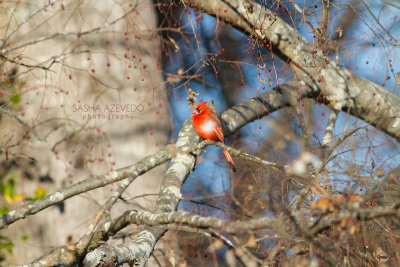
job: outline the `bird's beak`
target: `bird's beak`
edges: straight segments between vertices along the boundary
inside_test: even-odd
[[[192,111],[192,113],[193,115],[197,115],[198,113],[198,111],[196,109]]]

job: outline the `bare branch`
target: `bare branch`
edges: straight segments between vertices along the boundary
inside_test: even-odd
[[[379,207],[374,209],[360,208],[355,211],[351,212],[343,212],[336,216],[323,218],[319,223],[309,229],[309,234],[312,236],[319,232],[332,226],[340,223],[344,219],[354,215],[356,213],[358,217],[364,220],[370,220],[381,217],[386,217],[393,216],[398,217],[400,216],[400,212],[398,209],[398,205],[391,207]]]
[[[143,160],[131,165],[104,175],[101,175],[94,178],[89,178],[63,189],[48,195],[36,201],[24,205],[1,216],[0,219],[0,229],[1,229],[21,219],[23,219],[27,216],[35,214],[40,211],[55,204],[74,196],[109,184],[129,177],[133,179],[139,176],[153,168],[171,159],[171,153],[168,147],[156,153],[143,159]]]
[[[381,0],[381,1],[386,3],[396,8],[400,9],[400,6],[395,4],[388,0]]]
[[[382,26],[382,25],[373,13],[369,7],[365,2],[364,0],[361,0],[361,2],[373,18],[375,21],[386,34],[399,45],[400,45],[400,42],[395,38],[387,31],[385,27]]]
[[[50,1],[41,7],[35,10],[29,15],[27,16],[12,29],[7,35],[4,39],[0,47],[3,49],[8,39],[23,25],[40,12],[42,11],[51,5],[61,0],[50,0]],[[4,54],[6,53],[1,53]]]
[[[125,221],[139,225],[143,225],[141,224],[156,226],[165,225],[173,223],[181,225],[185,225],[196,228],[205,229],[210,229],[219,230],[231,234],[246,233],[261,229],[272,229],[275,219],[269,218],[260,218],[247,220],[229,221],[225,221],[215,217],[204,217],[185,212],[172,212],[154,213],[143,211],[129,211],[126,215]]]
[[[325,133],[323,138],[322,140],[322,144],[323,146],[327,146],[331,143],[333,135],[333,131],[335,126],[338,114],[338,111],[332,109],[329,116],[328,123],[325,129]]]
[[[35,129],[34,129],[30,126],[24,121],[22,119],[12,112],[8,110],[3,108],[4,107],[0,107],[0,112],[5,114],[13,118],[19,122],[21,124],[30,132],[40,141],[44,143],[46,143],[46,141],[41,138],[38,134]]]
[[[32,45],[61,36],[82,36],[97,32],[104,28],[110,27],[112,25],[123,19],[130,14],[136,10],[136,6],[126,12],[125,14],[118,18],[114,20],[113,21],[83,32],[58,32],[45,36],[20,44],[10,47],[6,48],[2,48],[0,52],[4,55],[9,52],[12,51]],[[60,0],[55,0],[58,1]],[[4,46],[5,42],[3,45]]]
[[[224,19],[241,31],[251,36],[255,33],[253,38],[260,42],[267,40],[272,46],[272,51],[286,61],[290,63],[294,71],[300,77],[302,86],[311,87],[314,93],[319,92],[324,94],[325,98],[317,98],[323,103],[337,110],[349,110],[351,114],[371,124],[400,141],[400,97],[385,90],[379,85],[360,77],[327,58],[321,49],[315,48],[293,28],[270,10],[252,1],[233,0],[228,2],[192,0],[185,0],[186,3],[196,6],[208,14]],[[312,67],[309,62],[313,62]]]

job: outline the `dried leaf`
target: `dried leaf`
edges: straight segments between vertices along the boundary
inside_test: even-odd
[[[175,252],[173,249],[169,248],[168,251],[169,251],[168,255],[169,253],[169,261],[173,267],[174,266],[176,265],[176,261]]]
[[[177,44],[174,39],[173,40],[170,36],[169,39],[169,40],[173,45],[174,47],[176,52],[180,50],[179,46]]]
[[[400,72],[399,72],[395,74],[395,78],[397,86],[398,85],[400,85]]]
[[[351,235],[360,231],[361,229],[361,225],[359,220],[358,219],[354,219],[350,216],[346,218],[345,218],[341,221],[340,226],[343,230],[345,232],[350,225],[349,234],[351,234]],[[343,231],[342,233],[344,233]]]
[[[65,244],[70,245],[73,239],[73,236],[70,234],[69,234],[66,239]]]
[[[319,181],[316,181],[312,184],[311,189],[312,193],[319,196],[329,196],[329,192],[322,186],[317,182]]]
[[[239,247],[235,247],[235,255],[237,255],[239,257],[243,255],[244,254],[243,249]]]
[[[176,267],[187,267],[187,262],[185,258],[181,257],[180,259],[179,257],[178,263],[177,261]]]
[[[361,203],[362,199],[363,198],[359,195],[355,194],[350,194],[352,195],[347,195],[347,203],[349,204],[358,203],[356,202]]]
[[[340,26],[336,29],[335,33],[336,31],[339,35],[339,38],[341,38],[343,34],[343,31]]]
[[[250,234],[249,238],[246,244],[249,247],[253,247],[251,248],[257,247],[257,241],[254,234]]]
[[[327,197],[322,197],[315,201],[312,201],[310,205],[310,207],[314,212],[314,214],[319,214],[319,213],[323,214],[332,213],[337,213],[339,209],[335,208],[336,201],[331,199]]]
[[[379,168],[380,169],[377,169],[375,173],[377,175],[375,176],[382,177],[385,175],[385,171],[383,169]]]
[[[211,251],[215,251],[221,249],[224,245],[223,241],[220,239],[218,239],[210,245],[209,250]]]
[[[377,262],[381,264],[386,262],[390,259],[387,254],[381,247],[377,247],[373,253],[373,255]]]
[[[171,83],[176,83],[180,81],[181,79],[180,77],[172,74],[168,74],[168,76],[167,81]]]

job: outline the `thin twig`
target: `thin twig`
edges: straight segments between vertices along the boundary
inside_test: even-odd
[[[49,6],[61,0],[49,0],[48,3],[47,3],[41,7],[35,10],[29,15],[22,20],[21,22],[16,25],[4,39],[0,47],[3,48],[5,45],[7,40],[23,25],[33,17],[45,9]],[[2,51],[2,55],[6,53]]]
[[[3,108],[4,107],[0,107],[0,112],[6,114],[11,117],[18,121],[21,124],[30,132],[40,141],[44,143],[46,143],[46,141],[41,138],[35,130],[19,117],[15,114],[12,112],[8,110]]]
[[[399,41],[395,38],[387,31],[385,27],[383,27],[379,21],[373,13],[369,7],[365,2],[366,1],[362,0],[361,1],[364,6],[368,11],[375,21],[385,33],[397,43],[399,44]]]
[[[91,33],[96,32],[104,28],[106,28],[114,24],[123,19],[130,14],[136,10],[136,6],[130,9],[130,10],[120,17],[109,23],[106,23],[100,26],[94,28],[90,30],[82,32],[59,32],[51,34],[47,36],[43,36],[37,39],[29,41],[25,43],[11,47],[2,49],[1,52],[3,55],[11,51],[17,50],[17,49],[35,44],[41,42],[61,36],[82,36],[87,35]]]
[[[152,155],[147,157],[136,163],[112,172],[92,178],[89,178],[65,188],[48,195],[36,201],[28,203],[20,207],[5,214],[0,217],[0,230],[9,225],[27,216],[32,215],[55,204],[77,195],[109,184],[130,177],[135,178],[172,158],[170,149],[167,145],[167,147]]]

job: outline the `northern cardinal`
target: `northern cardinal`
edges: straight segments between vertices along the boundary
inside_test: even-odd
[[[224,136],[222,130],[222,126],[220,121],[216,114],[207,106],[207,102],[201,102],[192,113],[193,114],[192,121],[194,129],[199,136],[207,140],[211,140],[219,142],[224,143]],[[223,151],[234,172],[236,171],[235,165],[228,151],[224,150]]]

